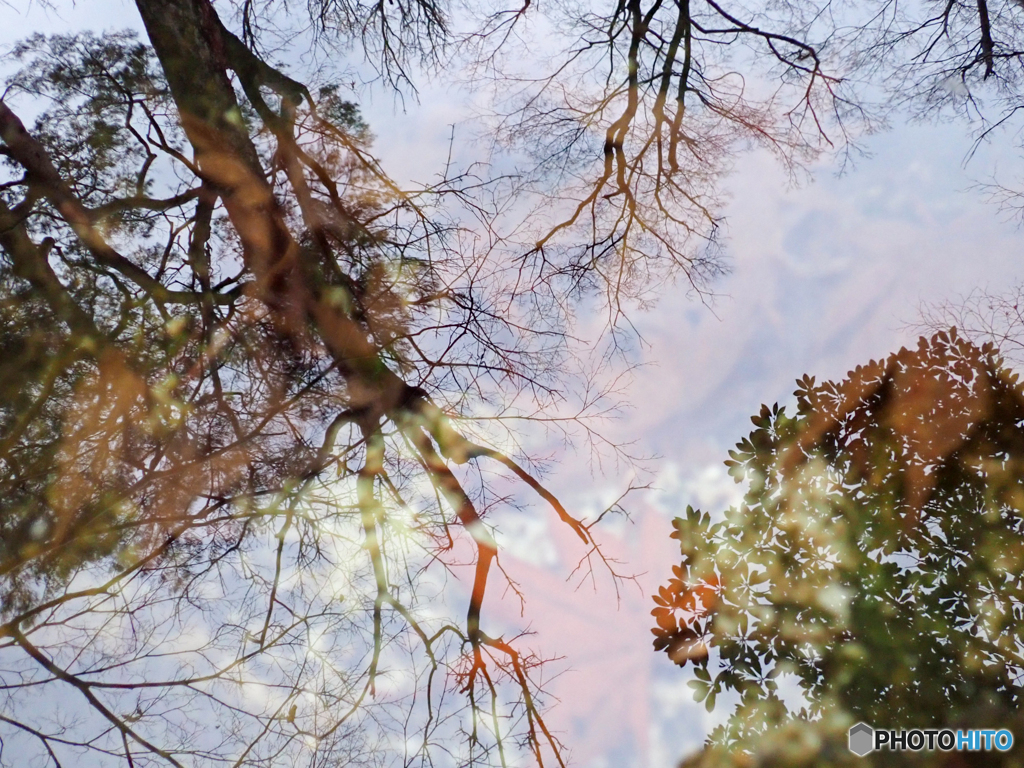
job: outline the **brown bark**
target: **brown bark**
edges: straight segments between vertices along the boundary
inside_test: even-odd
[[[297,345],[304,344],[310,323],[331,353],[348,386],[351,409],[365,413],[364,424],[371,425],[409,400],[411,388],[386,367],[375,345],[368,340],[367,331],[325,295],[322,269],[304,254],[289,231],[247,129],[228,74],[230,65],[222,25],[208,0],[136,0],[151,42],[161,63],[185,131],[195,151],[197,164],[205,180],[221,197],[232,224],[242,244],[245,262],[256,278],[256,295],[272,309],[278,328]]]
[[[365,328],[356,321],[323,289],[327,284],[319,264],[304,252],[289,231],[243,121],[227,71],[231,68],[220,22],[208,0],[136,0],[152,44],[162,64],[185,131],[194,149],[203,181],[215,188],[243,245],[245,263],[254,274],[259,298],[270,307],[281,330],[296,344],[302,344],[311,325],[330,352],[347,385],[350,409],[368,447],[381,443],[381,420],[389,417],[418,448],[424,468],[445,495],[475,540],[478,555],[476,573],[467,619],[468,635],[475,646],[481,642],[480,613],[489,570],[497,550],[469,498],[430,444],[425,428],[438,442],[442,455],[459,463],[489,452],[462,437],[419,387],[410,386],[388,368]],[[369,544],[373,539],[375,502],[371,485],[360,495]],[[368,452],[367,465],[371,481],[374,474]]]

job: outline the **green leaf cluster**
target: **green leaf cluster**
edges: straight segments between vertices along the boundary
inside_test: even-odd
[[[846,764],[845,729],[859,720],[882,728],[975,727],[1016,722],[1024,670],[1024,536],[1024,389],[990,344],[979,348],[952,330],[850,372],[844,381],[819,383],[807,376],[798,381],[796,413],[765,405],[752,420],[755,428],[730,454],[729,473],[747,489],[742,503],[717,517],[690,508],[673,523],[683,559],[655,598],[655,647],[681,666],[693,664],[695,696],[711,710],[725,691],[738,701],[730,719],[713,732],[700,764],[739,764],[755,758],[762,764]],[[879,764],[908,759],[885,752]],[[920,759],[940,761],[947,757],[937,752]]]

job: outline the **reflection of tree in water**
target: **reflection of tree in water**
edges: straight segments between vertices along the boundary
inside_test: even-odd
[[[576,519],[540,484],[541,461],[523,448],[541,431],[589,442],[596,455],[632,462],[628,452],[595,432],[620,397],[615,372],[628,368],[624,313],[679,276],[701,291],[721,269],[713,246],[719,218],[715,186],[732,150],[750,142],[770,148],[791,168],[831,145],[821,120],[840,111],[836,86],[790,8],[753,23],[711,4],[615,3],[604,11],[554,3],[552,28],[566,31],[564,55],[550,75],[527,42],[521,49],[525,72],[495,73],[501,139],[532,157],[533,167],[508,178],[438,158],[444,174],[429,186],[400,189],[373,158],[370,134],[332,66],[282,71],[268,59],[270,49],[297,62],[366,54],[390,81],[404,80],[415,58],[447,78],[459,67],[440,51],[473,40],[463,64],[496,67],[539,4],[486,16],[475,34],[455,32],[474,25],[443,2],[309,3],[306,17],[280,2],[135,1],[146,34],[34,36],[13,48],[14,71],[0,98],[0,732],[1,761],[107,764],[378,764],[390,759],[431,764],[563,763],[562,742],[545,724],[541,658],[496,634],[487,612],[505,584],[491,527],[494,509],[535,497],[569,531],[586,564],[606,566],[590,522]],[[608,334],[598,347],[579,342],[577,317],[595,304],[607,308]],[[765,94],[745,93],[751,48],[770,62],[779,85]],[[448,587],[454,572],[469,572],[468,595]]]
[[[481,620],[484,590],[496,550],[484,516],[496,503],[492,478],[461,477],[463,465],[490,461],[540,494],[580,540],[591,536],[519,463],[491,446],[499,416],[517,417],[505,394],[530,392],[538,410],[550,403],[566,369],[564,332],[508,322],[518,312],[506,301],[501,315],[491,305],[504,282],[428,205],[443,192],[401,193],[368,155],[370,137],[356,107],[325,85],[317,97],[261,61],[221,25],[210,3],[139,3],[153,49],[128,34],[33,37],[15,49],[22,62],[0,105],[0,447],[0,757],[1,764],[176,765],[381,764],[388,750],[428,762],[434,750],[471,762],[501,761],[505,746],[558,755],[561,747],[540,716],[539,659],[487,634]],[[454,619],[446,620],[445,580],[422,575],[432,562],[453,568],[471,562],[473,590]],[[478,432],[453,417],[470,401],[495,408]],[[25,95],[39,114],[27,128],[6,99]],[[247,100],[239,102],[228,69],[241,79]],[[524,691],[506,710],[502,698],[510,690]]]
[[[756,429],[731,452],[730,473],[748,488],[743,503],[718,518],[691,508],[674,523],[684,559],[655,599],[655,645],[681,666],[693,664],[695,694],[711,711],[723,691],[739,698],[731,718],[711,734],[709,745],[693,764],[746,764],[751,753],[773,765],[828,764],[857,760],[846,749],[845,730],[859,719],[879,727],[984,727],[1015,720],[1024,669],[1024,638],[1018,626],[1024,612],[1022,516],[1024,493],[1020,481],[1024,464],[1024,390],[989,343],[981,348],[957,336],[955,329],[851,372],[844,382],[819,384],[807,376],[798,382],[796,415],[765,406],[753,419]],[[1016,759],[1017,748],[1008,753],[921,753],[915,760],[995,762]],[[795,707],[787,689],[798,687],[803,701]],[[895,753],[874,754],[879,764],[897,759]]]

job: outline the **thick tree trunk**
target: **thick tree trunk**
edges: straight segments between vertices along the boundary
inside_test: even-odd
[[[138,7],[180,113],[181,124],[194,150],[199,173],[218,191],[243,246],[245,260],[257,279],[260,297],[269,302],[279,315],[277,321],[291,324],[291,336],[302,327],[301,316],[308,298],[297,269],[298,246],[284,225],[255,147],[250,139],[230,79],[213,7],[204,0],[137,0]]]
[[[442,456],[462,463],[478,455],[498,455],[464,439],[419,387],[410,386],[388,368],[365,328],[346,313],[322,286],[326,285],[319,265],[300,248],[288,229],[244,123],[227,70],[231,67],[220,22],[208,0],[136,0],[154,49],[162,65],[203,179],[217,190],[243,246],[246,263],[255,276],[260,298],[270,306],[288,337],[301,344],[310,323],[330,351],[347,383],[349,406],[368,446],[380,443],[382,419],[390,418],[416,446],[425,467],[474,539],[478,554],[473,589],[467,615],[467,636],[478,648],[484,637],[480,631],[480,616],[490,565],[498,550],[469,497],[431,444],[425,428],[437,442]],[[361,499],[370,543],[376,526],[373,480],[379,468],[369,455],[362,476],[370,481]],[[586,540],[581,528],[575,530]]]
[[[351,408],[363,412],[374,423],[409,399],[411,388],[384,365],[377,348],[368,340],[367,331],[322,293],[325,282],[318,264],[306,258],[289,231],[247,129],[228,74],[230,64],[221,24],[209,0],[136,0],[151,43],[162,66],[187,136],[194,149],[199,173],[219,194],[243,247],[245,262],[256,278],[257,294],[273,311],[277,326],[295,343],[304,343],[310,320],[332,354],[348,384]]]

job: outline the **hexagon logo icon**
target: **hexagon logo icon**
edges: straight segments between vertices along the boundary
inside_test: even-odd
[[[862,722],[850,727],[848,734],[848,738],[849,750],[856,755],[863,757],[873,750],[873,728]]]

